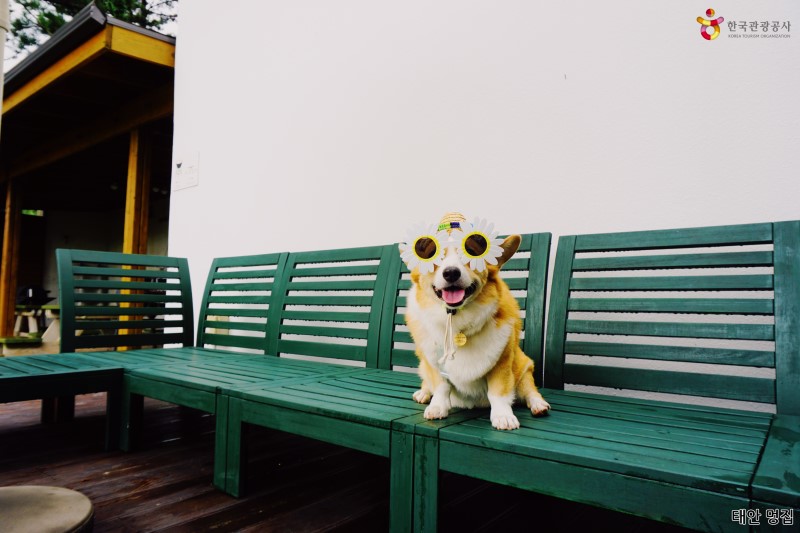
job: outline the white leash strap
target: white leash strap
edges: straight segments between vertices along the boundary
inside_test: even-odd
[[[453,313],[448,312],[447,315],[443,347],[443,355],[438,361],[439,366],[443,366],[447,359],[453,359],[456,351],[456,347],[454,342],[452,325]]]

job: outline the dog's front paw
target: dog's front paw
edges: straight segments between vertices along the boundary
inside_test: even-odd
[[[446,407],[439,405],[431,404],[425,409],[424,413],[424,417],[429,420],[434,419],[438,419],[447,418],[449,411]]]
[[[423,389],[420,389],[413,393],[413,398],[417,403],[426,404],[430,402],[432,396],[429,392]]]
[[[548,414],[551,408],[550,404],[546,401],[540,396],[536,397],[533,397],[528,400],[528,406],[534,416],[543,416]]]
[[[520,425],[519,421],[516,416],[512,414],[496,415],[492,414],[490,417],[493,427],[499,430],[511,430],[518,429]]]

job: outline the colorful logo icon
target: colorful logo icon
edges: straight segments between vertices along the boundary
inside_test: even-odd
[[[715,40],[720,34],[719,26],[725,19],[721,17],[714,19],[710,18],[715,15],[715,11],[711,7],[705,12],[709,19],[705,19],[702,17],[697,17],[697,22],[701,24],[700,34],[707,40]]]

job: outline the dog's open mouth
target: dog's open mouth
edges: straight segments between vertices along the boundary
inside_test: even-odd
[[[434,291],[438,297],[450,307],[457,307],[463,304],[466,299],[474,293],[477,287],[477,283],[473,283],[465,289],[454,286],[446,287],[438,291],[434,286]]]

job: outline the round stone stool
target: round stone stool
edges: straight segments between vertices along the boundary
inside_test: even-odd
[[[91,501],[84,495],[76,491],[60,487],[40,486],[13,486],[9,487],[0,487],[0,532],[7,533],[72,533],[92,531],[94,514]]]

